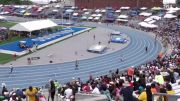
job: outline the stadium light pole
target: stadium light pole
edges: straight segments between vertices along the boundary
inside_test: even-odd
[[[136,0],[136,7],[139,7],[139,0]]]

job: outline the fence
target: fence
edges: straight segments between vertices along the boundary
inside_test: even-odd
[[[167,101],[180,101],[180,95],[170,95],[159,93],[155,94],[154,93],[152,98],[154,99],[151,101],[165,101],[163,100],[157,100],[160,98],[164,96],[165,96],[166,100]]]

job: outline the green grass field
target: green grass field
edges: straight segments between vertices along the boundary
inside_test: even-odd
[[[22,37],[16,36],[17,37],[13,37],[10,39],[0,42],[0,45],[6,44],[12,42],[19,41],[23,39]]]
[[[1,53],[0,54],[0,64],[8,63],[9,62],[13,60],[13,59],[12,55]]]
[[[12,55],[1,53],[0,54],[0,64],[8,63],[9,62],[13,60]],[[1,42],[0,41],[0,45],[6,44],[12,42],[18,41],[24,39],[21,37],[15,36],[17,37],[12,37],[11,39]]]
[[[0,26],[3,27],[8,27],[8,28],[13,26],[18,23],[12,22],[0,21]]]

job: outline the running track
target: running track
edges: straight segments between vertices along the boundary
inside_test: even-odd
[[[126,27],[122,27],[109,25],[108,27],[104,24],[84,23],[87,27],[87,25],[92,26],[103,27],[121,31],[122,32],[127,34],[131,38],[131,42],[128,46],[121,50],[106,55],[102,55],[102,56],[84,60],[79,61],[79,70],[75,70],[75,62],[68,62],[60,64],[55,64],[36,66],[14,68],[13,74],[9,74],[9,68],[5,67],[4,68],[0,68],[0,85],[2,82],[6,83],[7,87],[10,88],[24,88],[30,86],[28,85],[36,86],[40,87],[45,85],[50,79],[55,79],[59,81],[61,83],[65,83],[69,81],[74,77],[76,78],[79,77],[84,81],[88,79],[90,74],[94,76],[93,77],[102,75],[107,74],[108,74],[109,70],[116,70],[117,68],[122,69],[126,68],[130,66],[137,66],[147,62],[156,58],[158,53],[160,52],[162,48],[160,43],[158,42],[155,46],[154,42],[154,38],[153,38],[149,36],[144,32]],[[120,62],[120,58],[123,54],[125,60],[124,62]],[[147,45],[149,50],[147,54],[145,51],[145,48]]]

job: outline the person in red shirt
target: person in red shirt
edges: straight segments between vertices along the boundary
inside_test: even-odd
[[[157,91],[156,87],[154,83],[152,83],[151,86],[151,90],[152,94],[156,94],[157,92]]]
[[[129,79],[129,84],[132,89],[134,86],[132,81],[130,80]]]
[[[134,69],[132,68],[133,66],[129,68],[128,67],[127,75],[128,73],[128,77],[132,79],[132,78],[134,74]]]
[[[88,84],[84,85],[83,90],[84,92],[89,93],[91,91],[91,87],[89,82]]]
[[[16,60],[17,56],[16,54],[17,53],[13,54],[13,60]]]

